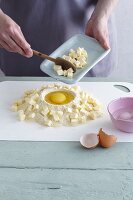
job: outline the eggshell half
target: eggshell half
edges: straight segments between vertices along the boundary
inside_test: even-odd
[[[109,135],[102,131],[104,130],[100,129],[99,134],[99,142],[102,147],[108,148],[115,144],[117,139],[118,138],[114,135]]]
[[[97,134],[91,133],[90,134],[86,134],[82,136],[81,135],[80,141],[81,145],[86,148],[90,149],[91,148],[95,148],[99,143],[99,138]]]

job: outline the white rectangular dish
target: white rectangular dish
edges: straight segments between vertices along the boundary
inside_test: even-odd
[[[41,63],[40,67],[42,71],[55,79],[68,84],[73,84],[77,82],[88,72],[101,60],[110,52],[110,49],[106,50],[102,48],[100,44],[94,39],[88,36],[81,34],[77,34],[79,35],[76,35],[71,38],[63,44],[50,55],[50,56],[55,58],[58,57],[62,57],[63,55],[67,55],[71,48],[72,49],[76,50],[79,47],[84,48],[87,52],[88,53],[87,64],[84,68],[80,69],[77,70],[74,74],[73,78],[63,77],[65,76],[60,76],[54,71],[53,67],[54,63],[50,61],[46,60],[45,60]]]

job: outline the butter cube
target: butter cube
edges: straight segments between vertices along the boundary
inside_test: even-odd
[[[37,93],[33,95],[32,94],[32,98],[35,102],[36,101],[39,99],[39,94]]]
[[[70,116],[71,120],[73,118],[77,119],[79,116],[77,113],[71,113]]]
[[[84,109],[82,108],[80,111],[80,113],[84,115],[88,115],[88,112]]]
[[[16,104],[19,106],[23,104],[23,100],[21,99],[17,101],[16,100]]]
[[[25,115],[23,110],[19,110],[18,113],[18,114],[20,121],[24,121],[26,116]]]
[[[73,76],[73,72],[68,72],[67,75],[68,78],[72,78]]]
[[[48,107],[45,107],[41,112],[42,115],[44,116],[48,114],[49,112],[49,111]]]
[[[11,110],[14,112],[16,112],[18,110],[18,106],[14,104],[11,106]]]
[[[46,124],[47,126],[51,127],[53,123],[52,122],[51,120],[48,120]]]
[[[57,111],[57,113],[59,116],[60,117],[64,116],[63,115],[63,111]]]
[[[59,65],[54,65],[54,69],[55,71],[62,70],[62,67]]]
[[[60,76],[64,75],[64,73],[62,69],[58,70],[57,69],[57,74]]]
[[[88,117],[93,120],[96,119],[96,114],[92,111],[88,113]]]
[[[38,110],[39,109],[39,105],[37,104],[35,104],[34,107],[34,109]]]
[[[71,119],[71,123],[73,124],[77,124],[78,123],[78,119]]]
[[[64,70],[63,72],[65,77],[66,75],[67,77],[68,72],[67,74],[67,70]]]
[[[71,113],[72,113],[72,108],[68,107],[66,108],[66,112]]]
[[[73,86],[74,91],[80,91],[80,86]]]
[[[83,116],[80,118],[81,122],[82,123],[86,123],[86,116]]]
[[[60,119],[59,115],[55,114],[54,113],[53,117],[55,121],[60,121]]]
[[[34,119],[35,117],[35,113],[33,112],[32,114],[31,112],[28,116],[29,118]]]

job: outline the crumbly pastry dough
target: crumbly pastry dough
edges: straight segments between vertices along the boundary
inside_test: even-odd
[[[88,55],[86,50],[83,48],[78,47],[76,50],[70,49],[72,50],[70,50],[68,55],[63,55],[63,58],[68,61],[72,63],[76,68],[76,69],[80,69],[84,67],[85,67],[85,66],[87,63],[87,59]],[[69,78],[72,78],[74,73],[72,69],[70,68],[67,70],[63,70],[61,66],[59,65],[54,65],[54,69],[60,77],[61,76],[65,76]]]
[[[17,112],[19,120],[22,121],[27,120],[31,120],[43,125],[53,127],[64,125],[69,126],[75,126],[77,125],[86,123],[99,117],[102,116],[102,107],[101,105],[96,99],[86,92],[81,90],[82,89],[78,86],[72,86],[57,84],[51,84],[43,86],[39,89],[36,89],[25,91],[23,95],[20,99],[13,103],[12,108],[11,106],[12,111]],[[63,90],[75,94],[75,98],[70,102],[66,104],[60,105],[55,105],[47,102],[45,99],[46,94],[47,94],[52,91],[61,91]]]

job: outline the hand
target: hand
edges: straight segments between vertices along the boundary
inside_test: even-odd
[[[20,27],[8,16],[1,11],[3,10],[0,10],[0,46],[10,52],[13,52],[18,53],[22,55],[27,57],[31,57],[33,54],[33,52],[30,46],[25,39]]]
[[[108,27],[107,23],[107,19],[103,18],[102,19],[98,18],[94,18],[92,17],[88,22],[86,26],[86,32],[85,30],[86,35],[87,35],[94,38],[98,41],[99,41],[99,42],[103,48],[108,49],[110,48],[109,41]]]

